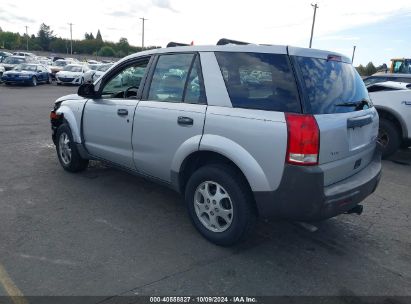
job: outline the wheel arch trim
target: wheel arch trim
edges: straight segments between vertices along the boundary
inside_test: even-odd
[[[269,182],[263,170],[255,158],[240,145],[232,140],[222,136],[216,135],[208,134],[202,136],[199,149],[193,150],[192,148],[191,153],[187,153],[184,157],[180,157],[177,162],[173,164],[172,175],[180,172],[180,171],[185,160],[189,158],[192,154],[198,151],[201,152],[213,152],[219,154],[234,163],[241,171],[247,180],[252,191],[269,191],[271,190]],[[171,179],[175,181],[175,177]]]
[[[407,129],[405,121],[404,121],[399,113],[392,109],[384,106],[375,106],[376,109],[378,113],[378,111],[382,111],[386,112],[394,117],[399,123],[401,127],[402,134],[402,138],[408,138],[408,129]]]
[[[80,131],[74,114],[71,109],[67,106],[63,105],[62,104],[56,112],[58,114],[62,114],[69,125],[69,126],[71,130],[74,142],[79,143],[83,142],[81,140]]]

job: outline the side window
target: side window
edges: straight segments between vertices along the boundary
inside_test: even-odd
[[[231,100],[233,107],[275,111],[301,113],[301,107],[295,80],[289,63],[286,55],[278,54],[250,53],[216,52],[215,54]]]
[[[153,76],[147,99],[151,100],[167,102],[180,102],[184,101],[190,103],[203,103],[205,100],[204,88],[203,88],[200,70],[200,65],[198,57],[194,54],[173,54],[161,55],[158,60]]]
[[[201,68],[199,56],[196,56],[195,60],[191,68],[191,71],[187,81],[186,89],[184,97],[184,102],[188,103],[199,104],[203,104],[206,102],[206,98],[201,71]]]
[[[148,58],[144,60],[130,66],[125,67],[125,68],[113,76],[111,78],[104,86],[102,90],[102,98],[124,98],[135,97],[139,88],[142,79],[149,61]],[[128,91],[127,96],[123,96],[127,90]]]

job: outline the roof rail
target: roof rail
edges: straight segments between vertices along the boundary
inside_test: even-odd
[[[169,42],[166,47],[170,47],[185,46],[189,46],[189,44],[180,43],[176,42]]]
[[[217,43],[217,45],[235,44],[238,45],[245,45],[252,44],[248,42],[244,42],[230,39],[224,38],[220,39]]]

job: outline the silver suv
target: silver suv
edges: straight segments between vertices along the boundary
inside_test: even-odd
[[[84,171],[90,159],[101,160],[128,171],[160,182],[183,194],[193,224],[204,237],[218,245],[229,245],[237,242],[249,232],[257,216],[309,221],[326,219],[344,213],[361,213],[363,207],[358,204],[375,190],[379,181],[381,169],[380,153],[376,147],[378,128],[378,115],[371,103],[363,82],[348,58],[332,52],[283,46],[241,45],[226,44],[215,46],[180,46],[146,51],[126,57],[112,67],[93,84],[82,84],[77,94],[58,98],[51,113],[52,136],[55,143],[59,161],[64,169],[71,172]]]

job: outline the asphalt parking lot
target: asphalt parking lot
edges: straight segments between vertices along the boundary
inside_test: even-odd
[[[383,161],[383,177],[377,192],[365,201],[363,215],[343,215],[319,224],[317,232],[310,232],[294,223],[279,221],[260,221],[253,237],[243,244],[229,248],[218,247],[204,240],[192,226],[178,195],[167,189],[139,178],[95,162],[85,172],[78,174],[66,173],[59,165],[50,134],[49,111],[56,97],[76,92],[77,88],[52,85],[41,85],[37,87],[8,87],[0,85],[0,276],[7,272],[8,280],[25,295],[96,295],[100,296],[131,295],[290,295],[352,296],[375,295],[387,297],[411,295],[411,150],[400,151],[392,160]],[[5,279],[0,278],[0,296],[8,295]]]

